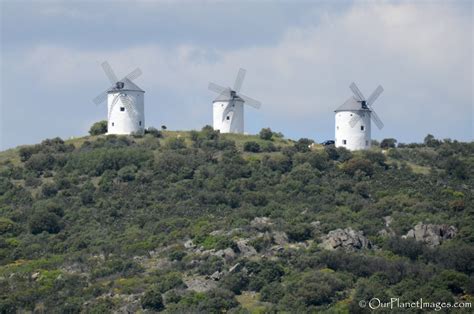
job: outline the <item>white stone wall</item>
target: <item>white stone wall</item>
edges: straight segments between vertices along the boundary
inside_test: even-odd
[[[108,134],[128,134],[137,133],[141,134],[144,133],[145,126],[144,105],[144,92],[136,91],[122,91],[122,93],[131,98],[131,104],[135,110],[129,114],[127,107],[123,105],[122,101],[119,98],[114,106],[112,106],[115,96],[119,93],[109,93],[107,101],[108,107]],[[120,109],[123,108],[123,111]]]
[[[335,147],[344,147],[350,150],[361,150],[370,148],[371,142],[371,130],[370,111],[356,110],[358,111],[344,111],[336,112],[335,117]],[[361,119],[352,127],[350,126],[349,122],[353,117],[355,115],[360,115]]]
[[[235,100],[233,101],[215,101],[213,104],[213,128],[220,131],[222,133],[244,133],[244,106],[242,100]],[[224,112],[226,114],[224,117]]]

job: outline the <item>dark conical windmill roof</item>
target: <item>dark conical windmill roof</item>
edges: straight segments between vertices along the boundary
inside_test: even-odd
[[[335,110],[335,112],[342,111],[350,111],[367,110],[371,111],[370,110],[362,107],[362,103],[358,101],[353,97],[350,97],[350,98]]]
[[[125,78],[122,80],[118,82],[123,82],[124,84],[123,88],[119,89],[115,86],[114,86],[107,91],[110,93],[122,91],[134,91],[145,92],[128,78]]]

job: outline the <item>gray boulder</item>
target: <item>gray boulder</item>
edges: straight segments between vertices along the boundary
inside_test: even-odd
[[[356,231],[351,228],[344,229],[338,229],[330,231],[328,234],[322,237],[322,243],[321,245],[324,249],[333,250],[340,248],[345,250],[352,251],[362,249],[368,249],[372,248],[371,242],[364,236],[362,231]]]
[[[410,238],[420,242],[422,242],[430,246],[437,246],[441,244],[444,240],[451,239],[455,237],[458,231],[456,227],[443,224],[439,225],[431,224],[424,224],[420,222],[413,229],[409,230],[407,234],[402,237],[405,238]]]
[[[255,217],[250,223],[251,227],[261,231],[266,230],[273,224],[271,221],[272,220],[268,217]]]
[[[286,233],[281,231],[274,231],[272,234],[273,242],[278,245],[283,246],[287,244],[288,244],[288,237]]]
[[[239,239],[236,243],[240,252],[241,255],[245,257],[249,257],[252,256],[257,255],[257,253],[256,249],[252,246],[248,244],[248,239]]]

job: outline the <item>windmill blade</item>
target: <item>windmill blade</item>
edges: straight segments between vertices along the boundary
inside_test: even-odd
[[[360,101],[364,101],[365,99],[363,95],[359,89],[353,81],[350,86],[350,88],[355,95],[357,100]]]
[[[380,85],[379,85],[370,96],[366,102],[367,106],[371,106],[379,96],[384,90],[382,86]]]
[[[244,100],[245,104],[246,104],[257,109],[259,109],[261,106],[262,105],[261,102],[247,96],[240,94],[237,95]]]
[[[137,113],[133,105],[132,106],[132,101],[129,96],[126,96],[122,94],[119,95],[121,96],[119,96],[122,103],[129,113],[130,114],[131,114],[136,117]]]
[[[223,113],[222,120],[222,122],[224,122],[226,118],[229,114],[234,112],[234,110],[232,106],[232,103],[234,102],[229,102],[228,106],[225,109]]]
[[[361,116],[359,115],[354,115],[349,122],[349,125],[353,128],[361,118]]]
[[[383,122],[381,120],[372,108],[371,115],[371,117],[372,119],[379,129],[382,129],[384,126]]]
[[[237,92],[237,94],[240,90],[242,86],[243,82],[244,79],[246,74],[246,70],[242,68],[240,68],[235,81],[233,90]]]
[[[109,122],[110,120],[111,114],[119,98],[118,96],[120,95],[116,95],[113,100],[110,109],[109,107],[108,117]]]
[[[139,77],[142,73],[142,72],[140,68],[136,68],[136,69],[129,73],[125,78],[126,78],[132,81]]]
[[[104,61],[101,65],[107,77],[112,85],[116,85],[115,84],[118,80],[117,76],[115,74],[110,65],[107,61]]]
[[[107,91],[110,89],[107,89],[107,90],[103,92],[94,98],[93,101],[96,105],[98,105],[106,101],[107,97]]]
[[[210,82],[208,86],[208,89],[215,92],[219,94],[222,94],[228,90],[228,88],[223,87],[217,84]]]

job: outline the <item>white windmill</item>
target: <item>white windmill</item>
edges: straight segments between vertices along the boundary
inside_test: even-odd
[[[107,134],[143,134],[145,125],[144,108],[144,91],[135,84],[131,82],[142,74],[141,70],[138,68],[133,71],[122,79],[118,80],[110,65],[106,61],[102,63],[102,67],[112,86],[98,96],[93,100],[97,105],[107,100],[108,114],[108,130]]]
[[[370,148],[371,144],[371,121],[372,119],[379,129],[382,129],[384,125],[374,110],[372,106],[375,101],[383,91],[383,87],[379,85],[368,99],[366,100],[354,82],[349,86],[354,95],[343,104],[335,110],[335,147],[344,147],[350,150],[361,150]]]
[[[208,89],[219,94],[219,95],[213,102],[213,126],[215,130],[219,130],[222,133],[244,133],[244,103],[258,109],[261,107],[261,103],[258,101],[242,94],[240,92],[246,72],[244,69],[240,69],[236,78],[233,89],[220,86],[214,83],[209,83]]]

